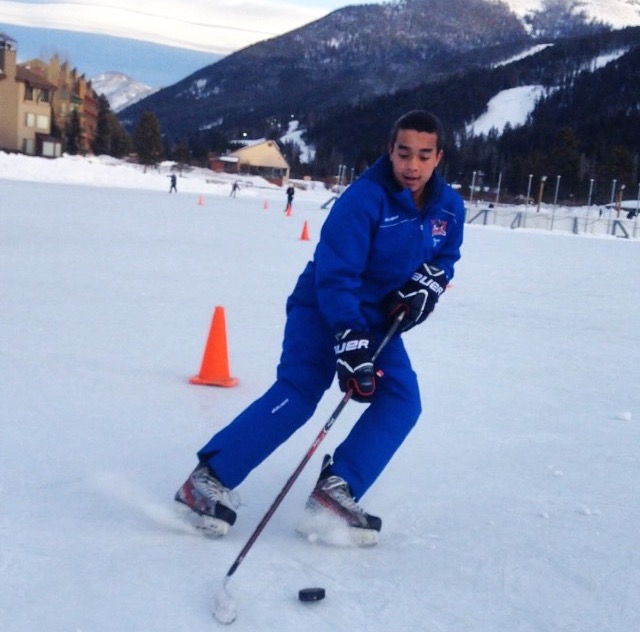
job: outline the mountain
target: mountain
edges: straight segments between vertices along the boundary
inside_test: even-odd
[[[561,37],[605,30],[602,16],[591,9],[603,5],[597,0],[585,0],[581,3],[568,0],[511,0],[507,3],[488,0],[402,0],[378,5],[362,5],[343,8],[300,29],[241,50],[138,102],[121,113],[122,121],[131,128],[146,109],[155,112],[166,135],[173,140],[207,134],[212,130],[236,137],[244,133],[254,137],[277,133],[293,113],[303,126],[311,125],[327,108],[364,103],[373,97],[445,79],[464,68],[486,67],[526,50],[536,43],[553,41]],[[640,25],[640,6],[636,0],[609,0],[610,15],[619,15],[623,8]]]
[[[116,113],[123,109],[156,92],[156,89],[133,79],[126,74],[112,71],[103,73],[91,79],[92,85],[95,91],[99,94],[103,94],[108,100],[112,111]]]
[[[600,186],[610,189],[612,177],[631,186],[638,182],[638,159],[640,152],[640,83],[633,78],[640,76],[640,26],[625,29],[556,40],[552,45],[506,64],[490,68],[473,67],[439,81],[377,97],[357,106],[344,105],[327,110],[307,127],[306,139],[315,149],[314,173],[334,173],[336,163],[354,166],[357,174],[384,150],[389,122],[401,113],[415,107],[424,107],[440,114],[449,133],[443,168],[451,179],[469,181],[473,171],[483,171],[487,180],[517,193],[530,173],[562,174],[563,183],[586,200],[590,178],[600,179]],[[529,94],[530,102],[522,107],[524,114],[520,117],[507,117],[493,130],[474,125],[487,111],[488,103]]]
[[[294,114],[305,122],[316,111],[332,105],[358,102],[375,95],[413,86],[430,76],[434,78],[446,75],[479,55],[489,64],[524,47],[531,39],[521,21],[503,5],[480,0],[407,0],[406,2],[346,7],[300,29],[239,51],[140,102],[121,113],[125,122],[134,122],[146,109],[156,112],[164,131],[174,138],[217,127],[235,136],[247,131],[250,136],[261,136],[285,115]]]

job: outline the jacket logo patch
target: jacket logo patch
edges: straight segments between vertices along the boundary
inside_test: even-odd
[[[448,222],[446,220],[436,219],[431,219],[431,226],[432,236],[446,236],[446,231]]]

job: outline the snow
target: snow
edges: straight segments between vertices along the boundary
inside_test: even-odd
[[[194,534],[176,514],[171,497],[195,464],[194,450],[270,385],[279,353],[286,297],[313,249],[326,213],[319,207],[331,195],[320,189],[297,190],[292,217],[284,215],[284,191],[253,180],[232,200],[229,182],[207,182],[203,171],[178,178],[178,195],[169,195],[167,176],[97,159],[47,161],[0,154],[0,408],[0,541],[0,628],[5,632],[205,631],[221,628],[211,615],[212,601],[237,554],[341,398],[334,385],[311,420],[238,488],[243,501],[237,524],[226,539],[212,542]],[[640,468],[638,282],[639,241],[469,225],[457,274],[433,317],[405,337],[423,390],[423,417],[386,471],[362,501],[365,508],[384,519],[379,545],[369,549],[330,548],[295,536],[294,529],[325,452],[342,440],[362,408],[351,402],[228,584],[240,614],[231,629],[255,632],[423,630],[429,632],[568,632],[632,632],[640,627],[638,544]],[[230,368],[240,385],[227,389],[190,385],[188,379],[198,370],[215,305],[225,307]],[[324,586],[327,599],[306,605],[296,601],[299,588]],[[299,239],[306,220],[311,241]]]
[[[514,62],[536,54],[547,48],[553,44],[547,43],[539,44],[532,46],[524,51],[495,64],[492,66],[497,67],[504,66]]]
[[[315,155],[315,149],[306,143],[303,137],[305,130],[299,127],[299,121],[295,120],[291,120],[288,124],[288,128],[284,135],[279,139],[281,143],[293,142],[299,148],[300,154],[299,158],[302,164],[308,164],[314,161]]]
[[[486,111],[472,123],[467,126],[467,134],[474,135],[488,134],[493,128],[501,134],[508,122],[514,128],[525,124],[528,116],[532,113],[539,99],[547,92],[553,91],[553,88],[547,89],[541,85],[529,85],[507,89],[499,92],[488,102]],[[624,48],[594,57],[582,70],[593,72],[616,60],[627,52]],[[506,61],[502,64],[510,63],[520,57],[516,57]],[[525,54],[532,54],[538,50],[530,50]]]
[[[538,12],[542,10],[544,5],[544,0],[506,0],[506,3],[516,15],[522,19],[528,15],[528,14]]]
[[[111,110],[116,113],[122,110],[126,107],[154,93],[157,90],[134,79],[125,74],[112,71],[99,74],[91,79],[93,89],[100,95],[104,95],[109,102]]]
[[[467,133],[471,135],[488,134],[492,129],[496,129],[501,134],[508,122],[512,127],[522,126],[526,121],[528,116],[534,109],[537,101],[544,94],[545,88],[539,84],[530,86],[522,86],[501,91],[492,98],[487,105],[487,111],[467,127]]]
[[[575,13],[584,12],[590,19],[606,23],[617,29],[623,28],[640,23],[640,2],[636,0],[582,0],[575,2],[568,0],[506,0],[506,3],[520,19],[524,19],[527,15],[544,11],[547,4],[551,5],[563,2]]]

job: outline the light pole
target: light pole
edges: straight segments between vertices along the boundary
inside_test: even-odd
[[[636,207],[634,218],[634,238],[636,237],[638,220],[639,220],[640,210],[640,182],[638,185],[638,191]]]
[[[474,170],[472,173],[472,180],[470,190],[469,201],[470,205],[473,199],[473,192],[474,194],[476,176],[477,172]]]
[[[500,171],[497,186],[497,188],[495,202],[497,204],[499,203],[499,199],[501,187],[502,173]]]
[[[623,193],[627,185],[623,184],[622,184],[620,188],[618,196],[617,209],[617,216],[619,219],[621,208],[622,210]]]
[[[559,188],[561,176],[559,174],[557,177],[555,190],[554,199],[554,210],[557,204],[557,203]]]
[[[539,188],[537,204],[537,211],[535,212],[540,212],[540,208],[544,189],[544,187],[547,177],[546,175],[542,175],[540,179],[540,183]]]
[[[592,195],[594,183],[594,179],[592,178],[591,177],[590,182],[588,197],[588,202],[587,206],[590,207],[591,205]]]

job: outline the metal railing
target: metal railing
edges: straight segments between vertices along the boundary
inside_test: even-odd
[[[628,210],[617,211],[611,208],[593,206],[589,207],[567,207],[542,205],[539,212],[535,207],[527,208],[520,205],[484,205],[480,202],[466,205],[466,223],[497,226],[513,229],[527,229],[566,232],[578,235],[598,235],[629,239],[640,239],[640,212],[632,218],[627,218]]]

